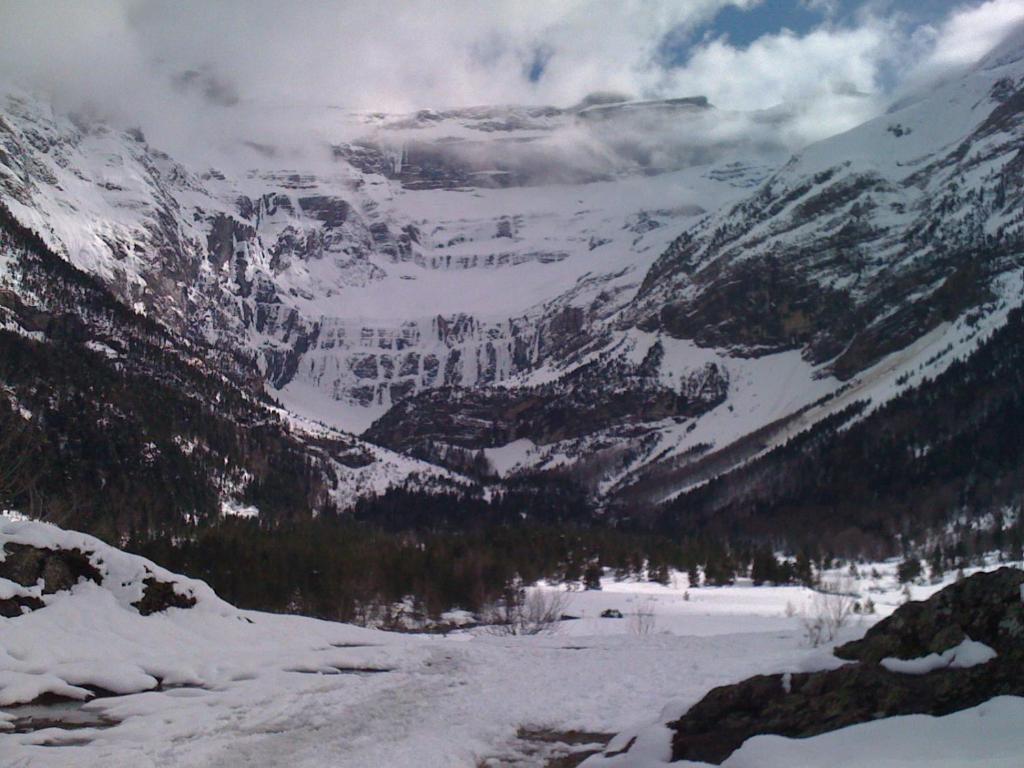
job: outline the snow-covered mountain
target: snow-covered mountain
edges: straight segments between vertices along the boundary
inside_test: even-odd
[[[858,400],[877,406],[967,355],[1022,302],[1022,182],[1018,158],[1022,135],[1022,39],[1018,34],[960,77],[905,99],[876,120],[801,151],[737,203],[727,203],[683,230],[649,269],[639,289],[615,312],[602,316],[599,302],[580,305],[580,344],[571,356],[548,361],[516,381],[522,385],[473,396],[436,391],[403,403],[367,433],[388,444],[407,448],[410,435],[422,434],[437,442],[447,434],[469,448],[483,447],[502,469],[573,465],[603,493],[642,503],[658,502],[748,460]],[[647,393],[642,405],[609,406],[624,390]],[[573,427],[567,431],[537,412],[553,409]],[[664,389],[679,396],[671,405],[653,408]],[[595,380],[581,391],[579,382],[589,376]],[[595,401],[605,417],[594,417]],[[471,437],[462,426],[477,425]]]
[[[636,282],[685,222],[739,193],[766,173],[764,164],[693,165],[701,145],[708,143],[704,103],[589,106],[571,113],[543,109],[530,121],[516,108],[402,117],[342,116],[338,136],[365,130],[363,143],[325,144],[315,171],[278,169],[271,154],[263,169],[232,177],[216,170],[193,172],[146,144],[138,132],[118,133],[101,126],[78,126],[25,96],[7,99],[3,127],[2,187],[12,211],[78,266],[101,277],[127,301],[185,333],[258,352],[270,386],[295,410],[341,427],[360,430],[405,395],[437,385],[494,383],[546,358],[553,313],[545,305],[573,291],[572,305],[602,294],[610,312],[623,300],[611,301]],[[694,122],[695,139],[673,157],[622,158],[599,132],[625,131],[649,111],[662,121],[677,113]],[[559,161],[576,184],[554,184],[554,169]],[[474,170],[488,159],[517,171]],[[589,142],[574,142],[569,135],[583,132]],[[614,116],[585,118],[594,111]]]
[[[497,107],[404,115],[319,113],[307,155],[256,142],[235,147],[222,169],[191,168],[150,146],[142,134],[54,113],[43,100],[24,93],[7,95],[0,110],[0,196],[13,215],[77,268],[100,279],[124,304],[156,320],[179,338],[252,360],[267,392],[294,418],[360,434],[380,446],[453,467],[502,476],[537,470],[569,472],[599,496],[655,504],[736,466],[860,399],[879,404],[972,351],[1021,303],[1023,203],[1019,149],[1024,133],[1024,40],[1018,34],[964,74],[910,96],[870,123],[805,149],[787,161],[780,142],[743,142],[739,126],[785,129],[785,111],[745,114],[721,112],[700,98],[636,103],[605,94],[569,109]]]

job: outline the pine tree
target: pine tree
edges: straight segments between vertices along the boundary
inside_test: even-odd
[[[765,547],[758,550],[754,553],[751,571],[751,576],[754,586],[760,586],[767,582],[773,583],[779,583],[779,564],[774,554],[769,548]]]
[[[901,583],[905,584],[919,578],[922,572],[921,561],[914,556],[909,555],[899,564],[897,572],[898,578]]]
[[[937,544],[933,550],[929,559],[930,578],[935,582],[940,581],[945,571],[945,556],[941,546]]]
[[[591,561],[584,570],[583,579],[583,585],[586,590],[601,590],[601,579],[603,574],[603,570],[598,561]]]
[[[735,575],[735,569],[727,552],[723,551],[719,551],[710,555],[704,569],[706,578],[709,584],[713,586],[727,586],[734,583]]]
[[[810,558],[806,551],[802,551],[797,557],[794,569],[794,577],[799,584],[808,587],[812,587],[816,584]]]
[[[648,561],[647,576],[648,581],[662,584],[666,586],[671,583],[671,575],[669,566],[666,562],[660,561],[653,562]]]

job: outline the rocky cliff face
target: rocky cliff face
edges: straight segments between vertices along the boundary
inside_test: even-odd
[[[1013,39],[962,76],[907,100],[865,126],[807,148],[783,165],[775,148],[715,143],[710,128],[736,118],[698,99],[635,103],[600,99],[570,108],[488,108],[398,116],[345,115],[346,129],[293,169],[282,169],[269,149],[250,173],[190,169],[148,145],[142,135],[61,117],[25,94],[7,97],[0,115],[0,193],[13,213],[74,265],[102,280],[121,300],[182,337],[252,362],[270,394],[295,414],[369,436],[386,446],[443,460],[449,448],[478,453],[498,476],[545,469],[573,474],[601,496],[643,486],[647,502],[657,503],[751,458],[859,399],[877,404],[968,354],[1020,303],[1024,182],[1019,149],[1024,129],[1024,43]],[[681,124],[688,129],[664,146],[653,140]]]
[[[639,366],[612,357],[600,358],[581,366],[551,384],[511,388],[481,387],[468,389],[446,386],[400,402],[366,432],[364,437],[397,450],[410,451],[439,442],[467,449],[496,448],[524,438],[542,447],[611,430],[628,432],[650,422],[697,416],[726,401],[729,383],[727,372],[712,363],[676,387],[663,386],[658,377],[660,348],[654,346]]]

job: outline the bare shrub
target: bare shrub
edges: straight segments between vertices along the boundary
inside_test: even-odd
[[[630,615],[630,629],[632,633],[638,636],[645,636],[653,633],[656,625],[655,601],[651,598],[647,598],[637,606],[636,610]]]
[[[501,600],[487,607],[483,612],[483,622],[487,625],[487,632],[498,635],[533,635],[555,631],[560,620],[568,605],[569,600],[567,592],[559,590],[548,590],[536,588],[528,590],[519,583],[514,583],[507,588]]]
[[[823,583],[813,597],[809,612],[804,615],[803,622],[805,637],[813,648],[834,641],[841,630],[848,622],[853,614],[857,596],[851,592],[852,582],[846,578]]]

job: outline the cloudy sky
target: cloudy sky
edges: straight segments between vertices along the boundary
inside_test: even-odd
[[[71,2],[0,0],[0,78],[48,89],[61,105],[139,124],[170,145],[190,140],[190,125],[250,121],[260,109],[334,105],[361,110],[404,111],[418,108],[510,103],[569,105],[593,91],[614,91],[641,98],[703,94],[723,109],[752,110],[790,104],[803,115],[797,130],[799,140],[812,140],[851,126],[875,114],[904,88],[975,60],[1024,18],[1024,0],[357,0],[294,2],[287,0],[210,0],[175,2],[152,0],[75,0]]]

